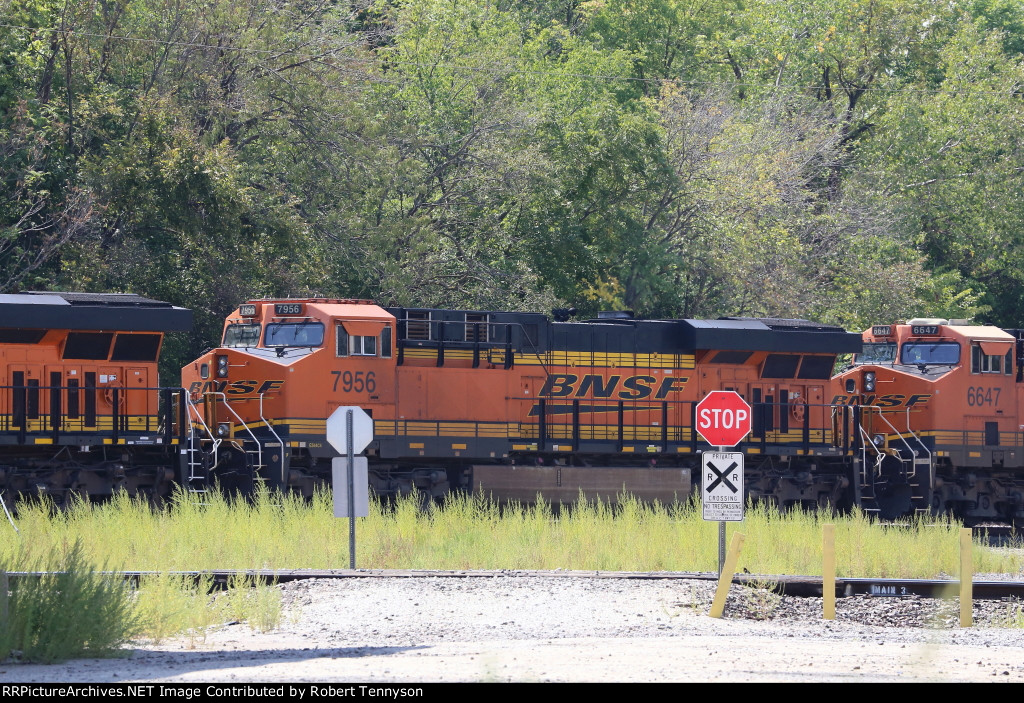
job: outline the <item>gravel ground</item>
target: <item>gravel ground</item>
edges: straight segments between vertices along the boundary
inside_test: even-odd
[[[224,624],[199,637],[136,645],[125,660],[79,660],[54,666],[0,664],[0,682],[39,683],[171,682],[182,683],[307,682],[327,683],[742,681],[790,682],[873,681],[1024,682],[1024,630],[1017,624],[1019,605],[994,601],[975,601],[973,628],[960,628],[958,601],[858,596],[838,599],[836,620],[823,621],[821,598],[782,597],[763,589],[733,585],[721,620],[708,616],[715,585],[712,581],[517,576],[498,573],[489,578],[361,578],[297,581],[281,585],[285,616],[278,630],[257,634],[244,624]]]

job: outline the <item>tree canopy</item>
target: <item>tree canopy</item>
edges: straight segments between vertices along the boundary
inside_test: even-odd
[[[0,292],[35,289],[124,290],[161,298],[196,310],[196,334],[171,346],[169,369],[216,341],[223,315],[248,296],[314,295],[371,297],[384,304],[544,310],[558,304],[587,313],[614,307],[648,317],[742,315],[806,317],[856,328],[920,315],[966,317],[1011,327],[1024,323],[1024,148],[1024,9],[1009,0],[811,0],[807,2],[655,0],[387,0],[350,2],[241,0],[0,0]]]

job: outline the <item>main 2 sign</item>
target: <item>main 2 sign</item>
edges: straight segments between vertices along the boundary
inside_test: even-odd
[[[751,430],[751,408],[741,396],[734,391],[711,391],[696,405],[697,431],[709,444],[721,447],[732,447],[741,442]]]

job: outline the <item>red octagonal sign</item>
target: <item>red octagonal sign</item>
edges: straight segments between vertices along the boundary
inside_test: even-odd
[[[696,405],[697,431],[709,444],[722,447],[732,447],[741,442],[751,430],[751,408],[741,396],[734,391],[711,391]]]

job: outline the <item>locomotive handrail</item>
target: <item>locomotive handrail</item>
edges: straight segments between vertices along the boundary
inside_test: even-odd
[[[911,447],[904,436],[885,416],[880,406],[860,406],[864,409],[869,409],[877,412],[878,417],[888,426],[904,445],[912,458],[910,463],[911,469],[908,477],[912,477],[916,476],[916,459],[918,455],[916,450]],[[908,419],[908,427],[907,431],[920,443],[919,439],[909,427],[909,416]],[[862,425],[860,427],[862,434],[867,434]],[[873,442],[870,442],[870,437],[868,437],[869,443],[874,446]],[[930,451],[929,453],[929,464],[930,462]]]
[[[265,418],[263,410],[263,400],[265,393],[260,393],[259,400],[259,407],[260,419],[268,428],[282,448],[282,455],[283,457],[284,447],[283,441],[274,429],[270,422]]]
[[[478,321],[466,322],[451,320],[415,320],[415,322],[426,323],[431,339],[421,339],[409,338],[407,330],[405,336],[401,336],[401,325],[399,329],[396,345],[400,350],[410,346],[432,347],[436,346],[439,351],[439,363],[443,366],[444,351],[448,345],[463,345],[460,349],[472,346],[475,352],[475,356],[479,354],[479,350],[485,348],[489,350],[505,347],[505,357],[506,368],[509,368],[509,354],[511,350],[511,334],[507,335],[507,340],[500,342],[490,341],[490,330],[495,327],[520,328],[524,340],[529,343],[529,349],[526,343],[523,344],[524,353],[533,354],[545,374],[550,373],[539,349],[538,341],[531,340],[522,323],[513,321],[505,322]],[[486,340],[443,340],[443,331],[446,324],[473,326],[477,330],[481,327],[486,328]],[[400,318],[399,322],[407,323],[408,319]],[[438,330],[435,340],[434,328]]]
[[[263,466],[262,453],[262,446],[248,425],[229,404],[226,398],[226,393],[222,392],[208,392],[203,395],[220,396],[224,405],[229,411],[238,421],[245,430],[250,436],[256,445],[257,453],[257,460],[259,468]]]
[[[871,440],[871,439],[861,423],[858,428],[862,441],[861,445],[862,473],[861,479],[866,481],[867,451],[868,446],[875,451],[875,458],[874,465],[875,469],[874,473],[877,475],[881,473],[881,464],[886,454],[879,449]]]
[[[13,394],[22,393],[19,405],[18,397],[13,398],[11,412],[2,416],[0,432],[8,432],[14,429],[26,434],[51,433],[56,444],[61,432],[106,432],[95,423],[96,418],[111,417],[110,432],[116,437],[122,434],[133,435],[156,433],[171,441],[174,423],[173,410],[163,399],[169,394],[183,392],[183,388],[164,386],[126,387],[109,387],[113,391],[107,404],[111,405],[111,413],[101,413],[89,408],[91,396],[94,400],[99,391],[106,390],[108,386],[62,385],[0,385],[0,391],[9,391]],[[152,396],[144,400],[144,408],[132,414],[123,408],[129,397],[136,398],[138,394],[152,392]],[[78,402],[63,404],[62,392],[79,394],[85,401],[85,408],[78,407]],[[28,429],[30,422],[49,423],[49,427],[41,426],[37,429]],[[30,402],[28,390],[35,394],[34,403]],[[156,399],[156,412],[149,410]],[[45,399],[48,407],[44,409],[40,399]]]
[[[920,447],[927,453],[927,457],[931,470],[934,470],[932,459],[932,453],[931,451],[911,428],[910,415],[911,409],[909,406],[906,410],[907,417],[906,422],[907,431],[912,435]],[[915,453],[915,459],[917,456],[916,451]]]
[[[194,413],[200,424],[207,434],[212,442],[212,451],[213,459],[212,466],[216,467],[218,462],[217,457],[219,445],[223,440],[215,436],[196,407],[191,398],[191,394],[186,393],[184,396],[186,400],[186,404],[189,411],[190,419]],[[192,440],[190,438],[190,445]]]

